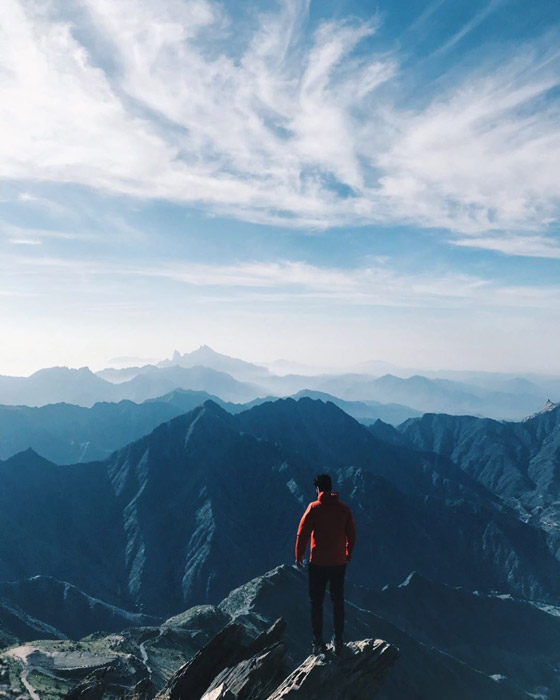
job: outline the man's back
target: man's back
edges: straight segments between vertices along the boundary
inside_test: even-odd
[[[310,562],[319,566],[338,566],[346,563],[351,557],[356,538],[354,522],[350,510],[347,505],[339,500],[338,493],[320,492],[317,500],[309,504],[301,520],[298,531],[296,543],[296,560],[301,561],[310,537],[311,537],[311,549]]]

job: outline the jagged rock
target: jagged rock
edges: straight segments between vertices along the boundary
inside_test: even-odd
[[[114,674],[114,669],[111,665],[105,668],[97,669],[88,675],[71,689],[65,696],[64,700],[103,700],[105,692],[110,683],[111,679]]]
[[[286,675],[287,669],[284,660],[286,650],[284,644],[277,643],[263,652],[241,662],[234,667],[226,669],[216,677],[201,700],[264,700],[278,685]]]
[[[266,700],[282,700],[293,697],[299,700],[328,700],[332,699],[359,700],[372,698],[382,682],[388,669],[398,659],[398,649],[383,640],[366,639],[358,642],[351,642],[346,645],[341,659],[331,660],[311,655],[295,670],[287,678]]]
[[[209,688],[216,677],[226,669],[231,669],[241,662],[250,659],[278,642],[282,635],[285,627],[285,622],[279,618],[271,627],[254,639],[250,638],[245,627],[236,623],[228,625],[222,630],[202,649],[189,661],[178,670],[165,687],[156,697],[160,700],[193,700],[202,696]]]
[[[328,659],[311,655],[294,671],[285,677],[288,672],[285,646],[279,639],[284,632],[285,622],[281,618],[254,640],[247,642],[247,631],[239,624],[230,624],[219,633],[189,662],[179,669],[163,691],[155,697],[159,700],[277,700],[297,695],[298,700],[327,700],[331,699],[360,700],[365,697],[370,698],[380,685],[387,670],[398,656],[398,649],[387,642],[369,639],[346,644],[342,658],[330,654]]]
[[[125,700],[152,700],[156,694],[156,690],[154,684],[147,678],[146,678],[139,681],[134,687],[134,688],[125,695]]]

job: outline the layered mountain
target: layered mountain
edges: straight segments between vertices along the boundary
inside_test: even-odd
[[[521,378],[492,375],[485,385],[483,376],[473,375],[473,381],[453,381],[437,377],[415,376],[403,378],[388,374],[378,377],[368,374],[274,375],[263,367],[218,353],[205,345],[195,351],[181,355],[177,350],[172,358],[157,364],[117,369],[109,368],[93,374],[87,367],[77,370],[60,367],[41,370],[28,377],[0,377],[0,404],[37,406],[63,402],[89,407],[98,402],[116,402],[126,399],[139,402],[179,389],[207,392],[225,401],[245,403],[266,396],[288,396],[301,392],[318,392],[331,395],[350,414],[364,422],[379,419],[395,424],[418,413],[430,411],[486,416],[499,419],[517,420],[535,412],[544,401],[549,390],[558,384],[552,379],[547,386]]]
[[[519,419],[537,410],[546,398],[545,392],[501,392],[459,382],[436,378],[432,379],[417,375],[407,378],[403,378],[388,374],[377,378],[360,375],[346,375],[324,379],[317,388],[348,400],[374,400],[384,403],[396,403],[405,405],[422,412],[442,412],[454,414],[471,414],[511,420]]]
[[[557,527],[560,497],[560,407],[549,401],[545,410],[522,422],[511,423],[468,417],[428,414],[421,418],[408,421],[399,427],[398,433],[406,443],[420,450],[426,450],[451,460],[461,469],[507,502],[518,508],[524,518],[538,522],[557,539]]]
[[[52,403],[68,403],[89,407],[98,402],[117,402],[126,399],[139,402],[162,395],[177,389],[184,389],[207,392],[227,401],[243,402],[252,400],[268,393],[257,385],[236,381],[230,374],[199,366],[188,368],[176,367],[160,368],[153,366],[147,366],[131,378],[120,383],[112,383],[93,373],[87,367],[77,370],[63,367],[45,369],[35,373],[28,377],[0,377],[0,405],[15,405],[42,406]]]
[[[292,398],[298,399],[304,397],[333,403],[340,408],[346,413],[362,423],[366,424],[370,424],[378,420],[396,426],[413,417],[419,417],[421,412],[404,405],[392,403],[383,404],[377,401],[346,401],[330,394],[324,392],[308,390],[307,389],[296,393]]]
[[[96,403],[90,408],[63,403],[39,407],[17,406],[0,406],[0,458],[4,459],[29,448],[46,458],[60,464],[69,464],[106,458],[116,449],[150,432],[158,425],[184,412],[182,408],[165,399],[160,402],[150,402],[139,404],[129,401]],[[210,397],[206,394],[193,393],[193,402],[192,408]]]
[[[192,409],[208,400],[213,401],[231,413],[238,413],[267,400],[257,399],[246,404],[238,404],[224,401],[218,397],[203,391],[177,389],[164,395],[139,404],[126,399],[117,403],[99,402],[88,408],[65,403],[37,407],[23,406],[0,406],[0,460],[30,448],[47,459],[60,464],[69,464],[104,459],[114,451],[149,433],[158,425]],[[372,406],[357,402],[345,402],[318,392],[304,392],[314,398],[332,402],[365,424],[380,414],[387,420],[409,417],[417,413],[404,407],[376,405]]]
[[[38,406],[54,403],[65,402],[80,405],[91,405],[98,401],[113,400],[111,385],[93,373],[86,367],[78,369],[70,369],[66,367],[54,367],[40,370],[28,377],[0,376],[0,404]]]
[[[211,401],[160,426],[151,433],[99,462],[63,466],[50,463],[29,450],[0,464],[0,565],[3,579],[13,581],[41,574],[70,583],[90,596],[125,609],[160,616],[171,615],[193,604],[218,601],[234,586],[281,562],[292,561],[295,530],[307,502],[314,498],[313,476],[328,469],[354,513],[359,535],[352,575],[355,582],[372,587],[399,583],[414,569],[436,581],[484,591],[496,590],[552,602],[560,600],[560,564],[548,550],[543,529],[521,522],[494,494],[444,457],[383,443],[336,406],[309,399],[285,400],[260,405],[233,417]]]

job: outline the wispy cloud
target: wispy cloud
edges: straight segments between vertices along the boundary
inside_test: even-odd
[[[493,280],[465,274],[403,274],[382,263],[348,269],[319,266],[296,260],[242,262],[229,265],[218,265],[183,262],[174,263],[153,261],[148,264],[119,263],[38,256],[4,256],[0,269],[17,269],[23,280],[41,279],[41,288],[48,290],[54,288],[65,290],[78,284],[83,296],[90,288],[95,304],[99,302],[99,291],[109,284],[109,293],[113,295],[116,289],[122,289],[122,303],[135,294],[134,279],[142,281],[142,289],[153,289],[146,284],[151,280],[154,289],[167,282],[180,283],[194,291],[197,301],[231,303],[262,301],[277,303],[317,300],[346,305],[421,308],[557,308],[560,303],[560,284],[537,287],[504,285]]]
[[[455,33],[440,47],[433,52],[432,57],[444,53],[453,47],[474,30],[487,19],[487,17],[499,7],[504,4],[505,0],[490,0],[487,5],[477,12],[475,14],[463,27]]]
[[[10,239],[8,239],[11,244],[18,245],[30,245],[32,246],[37,245],[41,245],[41,241],[36,239],[8,238]]]
[[[5,235],[10,243],[24,243],[36,245],[40,245],[43,241],[48,239],[55,240],[78,240],[82,241],[95,238],[92,234],[81,232],[78,233],[69,231],[64,231],[33,227],[18,226],[0,221],[0,233]]]
[[[560,259],[560,242],[548,237],[536,235],[531,236],[515,235],[506,235],[502,236],[472,236],[455,239],[450,242],[457,246],[475,248],[494,251],[510,256],[517,256],[528,257]]]
[[[209,212],[263,223],[315,228],[370,223],[408,223],[472,234],[494,231],[539,231],[560,213],[560,184],[558,179],[560,112],[557,92],[560,61],[553,35],[543,37],[538,46],[523,46],[480,64],[476,71],[459,70],[419,109],[406,109],[396,99],[402,79],[398,55],[375,55],[375,35],[384,29],[376,21],[336,20],[309,27],[307,2],[283,0],[275,12],[263,13],[248,35],[236,36],[235,20],[227,15],[227,7],[212,0],[120,0],[79,0],[72,19],[62,0],[41,4],[5,0],[0,37],[0,178],[75,183],[127,196],[172,200],[204,206]],[[494,1],[452,39],[456,43],[493,9]],[[234,38],[236,50],[226,50],[224,38]],[[367,39],[369,52],[355,51]]]

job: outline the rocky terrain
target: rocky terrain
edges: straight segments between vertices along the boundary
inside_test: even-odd
[[[217,605],[196,606],[155,626],[136,627],[108,635],[98,633],[77,641],[30,641],[0,652],[0,676],[8,697],[24,692],[50,698],[123,697],[140,699],[219,698],[274,700],[285,697],[366,698],[375,696],[387,700],[409,700],[432,697],[493,700],[556,696],[560,688],[557,667],[560,617],[528,603],[495,596],[482,596],[442,586],[412,574],[402,585],[381,591],[350,587],[348,591],[346,636],[349,640],[340,659],[330,652],[323,658],[308,656],[310,642],[305,572],[283,565],[237,588]]]
[[[0,681],[6,693],[55,698],[91,692],[135,693],[138,698],[171,691],[175,674],[226,627],[238,624],[248,647],[280,618],[285,626],[280,639],[242,658],[233,656],[200,686],[200,697],[243,697],[264,667],[277,683],[259,690],[268,699],[298,667],[290,686],[292,694],[301,676],[312,689],[318,664],[308,661],[309,637],[305,574],[285,564],[292,562],[295,528],[308,501],[314,499],[313,476],[327,470],[355,515],[359,542],[347,578],[347,639],[358,644],[348,648],[357,665],[385,649],[399,648],[400,660],[378,691],[378,697],[397,700],[440,697],[499,700],[533,697],[551,700],[559,694],[560,563],[552,513],[558,501],[558,406],[516,425],[468,417],[424,416],[395,428],[379,422],[368,429],[332,403],[304,397],[265,402],[232,415],[212,400],[168,421],[100,461],[59,466],[28,450],[0,463],[0,646]],[[330,677],[328,684],[351,697],[352,690]],[[191,400],[180,393],[168,402]]]
[[[550,534],[551,546],[557,551],[560,546],[559,516],[560,488],[560,406],[548,401],[543,410],[520,422],[497,421],[466,416],[454,416],[439,414],[426,414],[420,418],[406,421],[395,431],[384,429],[399,436],[398,442],[424,451],[428,451],[449,459],[461,469],[498,496],[501,500],[517,510],[522,518],[528,522],[537,523]]]

